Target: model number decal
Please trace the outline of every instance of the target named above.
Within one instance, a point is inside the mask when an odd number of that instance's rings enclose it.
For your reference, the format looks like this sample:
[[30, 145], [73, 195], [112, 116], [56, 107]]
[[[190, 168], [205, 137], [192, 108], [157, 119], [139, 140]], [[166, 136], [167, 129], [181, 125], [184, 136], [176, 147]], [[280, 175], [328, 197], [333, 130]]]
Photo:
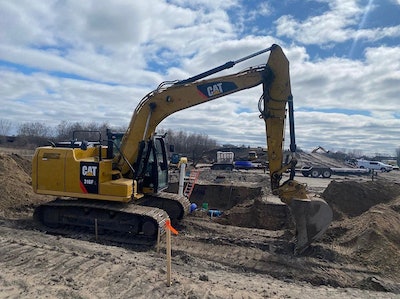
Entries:
[[95, 162], [81, 162], [80, 165], [80, 187], [83, 193], [91, 193], [98, 194], [99, 182], [99, 172], [98, 170], [99, 164]]

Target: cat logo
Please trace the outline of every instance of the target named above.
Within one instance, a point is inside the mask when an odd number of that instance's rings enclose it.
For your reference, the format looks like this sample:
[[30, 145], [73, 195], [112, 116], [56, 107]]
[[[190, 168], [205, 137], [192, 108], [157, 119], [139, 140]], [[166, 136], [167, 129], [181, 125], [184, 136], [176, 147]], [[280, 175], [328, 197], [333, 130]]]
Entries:
[[236, 90], [238, 90], [238, 86], [233, 82], [226, 81], [228, 82], [217, 82], [201, 84], [197, 85], [197, 88], [201, 96], [207, 99], [215, 97], [219, 97], [224, 95], [225, 94], [233, 92]]
[[222, 84], [223, 83], [218, 83], [211, 86], [208, 86], [207, 89], [207, 93], [209, 97], [216, 95], [220, 93], [223, 93]]
[[98, 194], [99, 180], [99, 164], [95, 162], [81, 162], [80, 167], [80, 187], [83, 193], [87, 193]]
[[82, 169], [82, 175], [85, 176], [96, 176], [97, 170], [97, 166], [93, 166], [83, 165], [81, 169]]

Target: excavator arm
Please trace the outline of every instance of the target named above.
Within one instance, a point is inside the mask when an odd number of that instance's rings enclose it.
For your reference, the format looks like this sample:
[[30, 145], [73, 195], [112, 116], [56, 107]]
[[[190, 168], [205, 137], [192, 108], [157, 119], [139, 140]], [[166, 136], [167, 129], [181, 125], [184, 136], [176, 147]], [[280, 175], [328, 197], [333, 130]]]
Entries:
[[[315, 240], [322, 236], [331, 223], [333, 215], [332, 211], [326, 202], [319, 198], [309, 198], [307, 193], [306, 186], [294, 180], [295, 172], [295, 167], [297, 163], [295, 155], [296, 149], [294, 124], [293, 107], [293, 97], [291, 93], [289, 70], [289, 63], [287, 59], [283, 59], [284, 55], [281, 49], [278, 48], [271, 52], [267, 65], [273, 70], [274, 79], [263, 82], [263, 93], [259, 103], [260, 116], [264, 119], [266, 127], [268, 153], [271, 187], [273, 194], [278, 195], [281, 200], [288, 205], [296, 225], [296, 240], [295, 253], [300, 254]], [[287, 112], [286, 106], [288, 106], [290, 139], [290, 147], [291, 155], [290, 160], [283, 164], [283, 147], [285, 124]], [[289, 179], [282, 183], [281, 181], [283, 174], [290, 170]]]

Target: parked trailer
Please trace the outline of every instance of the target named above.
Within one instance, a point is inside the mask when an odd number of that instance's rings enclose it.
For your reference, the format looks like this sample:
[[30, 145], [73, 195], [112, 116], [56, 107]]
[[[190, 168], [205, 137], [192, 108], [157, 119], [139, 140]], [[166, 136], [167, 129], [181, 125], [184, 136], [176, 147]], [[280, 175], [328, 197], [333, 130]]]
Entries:
[[351, 175], [349, 174], [356, 175], [367, 175], [371, 173], [370, 169], [352, 168], [331, 168], [331, 169], [333, 172], [333, 174], [340, 175]]
[[309, 167], [304, 167], [300, 170], [303, 176], [307, 177], [310, 176], [314, 178], [320, 177], [320, 176], [324, 178], [330, 178], [332, 174], [339, 175], [363, 175], [368, 174], [371, 172], [367, 169], [349, 168], [335, 168], [319, 166], [313, 166]]
[[331, 168], [327, 167], [319, 167], [313, 166], [311, 167], [303, 167], [301, 170], [302, 175], [306, 177], [310, 176], [314, 178], [316, 178], [321, 176], [324, 178], [330, 178], [333, 172]]

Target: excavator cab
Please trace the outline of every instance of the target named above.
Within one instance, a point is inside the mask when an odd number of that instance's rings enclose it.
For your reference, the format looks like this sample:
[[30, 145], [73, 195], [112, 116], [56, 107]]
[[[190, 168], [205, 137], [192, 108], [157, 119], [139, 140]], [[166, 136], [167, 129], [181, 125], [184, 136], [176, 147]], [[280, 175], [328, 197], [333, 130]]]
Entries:
[[152, 194], [160, 192], [164, 190], [168, 187], [168, 163], [167, 154], [164, 137], [156, 134], [154, 137], [148, 140], [140, 141], [139, 152], [134, 174], [134, 178], [138, 183], [138, 189], [145, 194]]
[[[151, 194], [160, 192], [164, 190], [168, 187], [168, 167], [167, 152], [164, 135], [154, 135], [151, 139], [139, 141], [139, 150], [136, 162], [132, 165], [129, 165], [131, 169], [131, 177], [138, 182], [138, 192], [145, 194]], [[112, 159], [118, 154], [123, 156], [120, 149], [124, 133], [117, 133], [107, 130], [108, 141], [107, 154], [107, 158]]]
[[120, 153], [120, 148], [124, 134], [125, 133], [119, 132], [113, 132], [109, 129], [107, 129], [107, 158], [109, 159], [113, 159], [115, 155]]

